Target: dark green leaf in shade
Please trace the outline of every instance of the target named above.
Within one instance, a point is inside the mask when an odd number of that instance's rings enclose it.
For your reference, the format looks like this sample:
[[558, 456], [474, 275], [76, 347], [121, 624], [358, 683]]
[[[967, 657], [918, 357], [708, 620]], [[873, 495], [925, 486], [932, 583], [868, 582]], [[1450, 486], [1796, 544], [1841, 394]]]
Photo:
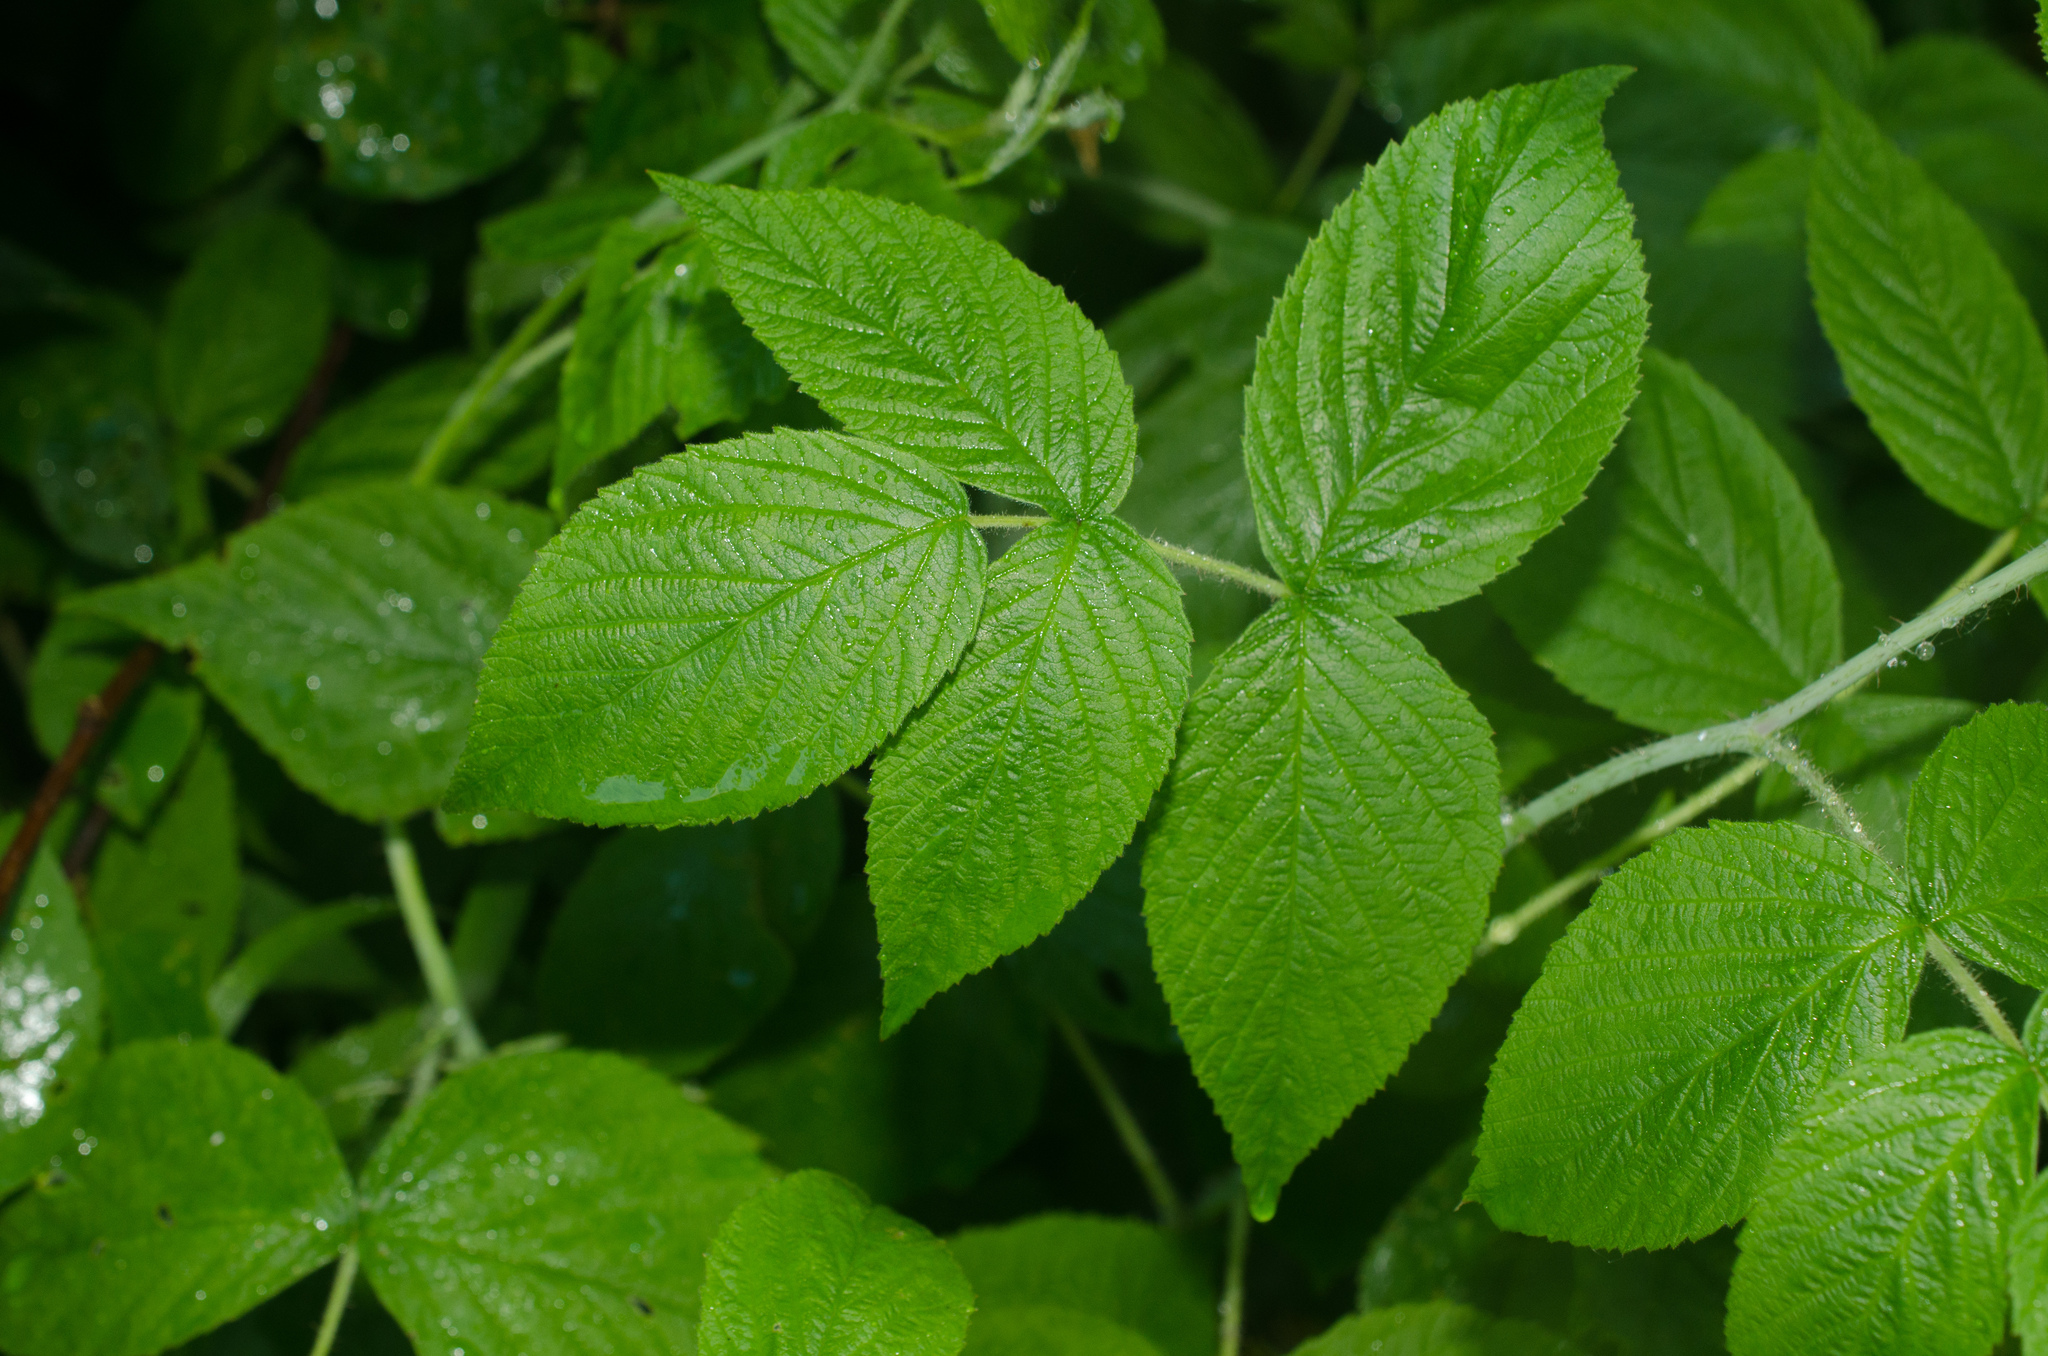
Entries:
[[293, 965], [315, 955], [323, 946], [344, 938], [352, 929], [398, 915], [394, 901], [365, 899], [337, 903], [303, 911], [251, 941], [211, 983], [207, 991], [207, 1006], [220, 1033], [232, 1036], [256, 998], [285, 978]]
[[[1279, 175], [1257, 123], [1224, 83], [1197, 62], [1179, 53], [1168, 53], [1164, 65], [1152, 73], [1145, 96], [1128, 104], [1123, 129], [1103, 155], [1108, 168], [1165, 182], [1251, 220], [1242, 224], [1255, 228], [1277, 224], [1264, 216], [1279, 186]], [[1141, 212], [1136, 220], [1147, 233], [1170, 242], [1195, 242], [1206, 232], [1185, 215], [1154, 209]], [[1288, 260], [1289, 267], [1299, 256], [1298, 248]]]
[[1668, 733], [1693, 729], [1760, 709], [1796, 691], [1833, 666], [1841, 657], [1841, 591], [1827, 543], [1797, 483], [1755, 425], [1687, 364], [1651, 351], [1644, 353], [1644, 380], [1613, 468], [1595, 483], [1591, 498], [1492, 591], [1521, 643], [1571, 690], [1636, 725]]
[[1039, 527], [1009, 549], [990, 568], [981, 624], [961, 664], [874, 764], [867, 867], [880, 931], [885, 989], [884, 1032], [893, 1032], [933, 994], [1047, 933], [1124, 850], [1165, 774], [1188, 681], [1189, 635], [1175, 580], [1142, 536], [1114, 519]]
[[73, 605], [194, 653], [193, 673], [300, 785], [338, 809], [366, 820], [407, 815], [440, 801], [467, 732], [481, 656], [551, 525], [543, 513], [483, 492], [385, 484], [334, 493], [280, 512], [230, 540], [223, 560], [206, 559], [149, 580], [78, 596]]
[[2048, 361], [2035, 320], [1979, 228], [1861, 112], [1832, 96], [1824, 102], [1823, 134], [1813, 173], [1808, 212], [1808, 260], [1819, 314], [1852, 393], [1901, 467], [1929, 496], [1967, 519], [2004, 528], [2020, 522], [2048, 492], [2048, 462], [2037, 432], [2048, 419]]
[[1803, 249], [1812, 153], [1804, 147], [1792, 146], [1766, 149], [1724, 177], [1703, 204], [1688, 230], [1688, 242], [1703, 245], [1748, 245], [1777, 251], [1798, 252]]
[[1089, 21], [1087, 45], [1070, 83], [1076, 90], [1102, 84], [1127, 99], [1146, 93], [1151, 72], [1165, 57], [1165, 37], [1160, 17], [1150, 0], [1032, 0], [981, 0], [981, 6], [1004, 46], [1017, 61], [1035, 68], [1051, 65], [1084, 17]]
[[[101, 736], [89, 769], [96, 799], [130, 829], [141, 829], [174, 785], [200, 734], [204, 696], [175, 660], [161, 660]], [[39, 748], [47, 757], [56, 758], [71, 738], [81, 702], [103, 690], [140, 640], [127, 629], [80, 615], [64, 613], [55, 617], [39, 641], [28, 690], [30, 725]]]
[[[882, 0], [763, 0], [761, 17], [792, 64], [819, 87], [836, 93], [846, 89], [886, 6]], [[893, 42], [881, 55], [880, 73], [893, 69], [898, 61]]]
[[907, 205], [830, 190], [793, 194], [718, 188], [657, 176], [713, 244], [723, 281], [749, 324], [803, 389], [848, 428], [917, 454], [976, 485], [1062, 513], [1091, 514], [1114, 507], [1130, 481], [1136, 441], [1130, 394], [1100, 333], [1071, 302], [991, 240]]
[[278, 433], [319, 360], [326, 339], [331, 305], [331, 250], [317, 232], [296, 217], [266, 213], [226, 227], [205, 245], [169, 295], [156, 367], [159, 397], [187, 454], [198, 456], [234, 449]]
[[760, 873], [748, 822], [668, 831], [634, 830], [606, 842], [557, 912], [539, 965], [538, 992], [549, 1029], [564, 1030], [579, 1044], [632, 1052], [673, 1075], [695, 1074], [731, 1047], [783, 997], [791, 973], [790, 953], [767, 924]]
[[[236, 957], [237, 964], [253, 949], [271, 956], [257, 962], [278, 988], [360, 996], [374, 1003], [390, 981], [356, 939], [307, 920], [338, 908], [341, 916], [374, 917], [396, 908], [394, 899], [363, 894], [313, 906], [263, 872], [247, 869], [241, 875], [240, 926], [242, 953]], [[284, 939], [272, 944], [264, 939], [279, 931], [305, 939], [293, 955], [280, 957], [270, 949], [284, 946]], [[259, 835], [252, 834], [252, 846], [258, 846]]]
[[285, 0], [273, 95], [279, 107], [321, 145], [330, 183], [353, 194], [418, 200], [440, 196], [508, 165], [539, 138], [559, 94], [563, 73], [562, 30], [544, 0], [473, 0], [456, 6], [431, 0], [396, 0], [382, 5], [344, 4], [337, 11], [308, 0]]
[[519, 809], [596, 824], [711, 822], [794, 802], [866, 757], [928, 694], [965, 646], [980, 610], [984, 547], [969, 525], [959, 485], [919, 460], [878, 444], [830, 433], [783, 431], [698, 448], [644, 468], [582, 508], [547, 549], [486, 661], [474, 729], [447, 805], [456, 812]]
[[1497, 765], [1484, 721], [1411, 635], [1368, 603], [1327, 596], [1283, 602], [1260, 617], [1222, 658], [1190, 708], [1163, 818], [1148, 844], [1145, 864], [1146, 914], [1156, 966], [1196, 1072], [1229, 1130], [1257, 1217], [1269, 1218], [1292, 1167], [1393, 1073], [1440, 1006], [1478, 939], [1500, 855]]
[[290, 1073], [317, 1101], [337, 1141], [351, 1146], [374, 1125], [382, 1108], [405, 1089], [431, 1034], [421, 1009], [409, 1005], [392, 1008], [370, 1022], [348, 1028], [304, 1050], [291, 1064]]
[[346, 1238], [356, 1207], [349, 1179], [318, 1109], [297, 1085], [245, 1052], [211, 1041], [130, 1044], [108, 1057], [67, 1112], [75, 1153], [0, 1215], [0, 1344], [20, 1356], [150, 1356], [239, 1315], [331, 1259]]
[[2022, 1191], [2034, 1172], [2040, 1080], [2026, 1062], [1980, 1032], [1953, 1029], [1926, 1033], [1858, 1063], [1817, 1097], [1810, 1112], [1781, 1145], [1750, 1213], [1730, 1291], [1727, 1330], [1731, 1350], [1741, 1356], [1821, 1352], [1912, 1352], [1935, 1356], [1974, 1356], [1989, 1351], [2003, 1330], [2006, 1311], [2006, 1246]]
[[499, 1057], [454, 1074], [380, 1145], [361, 1174], [363, 1273], [420, 1351], [449, 1356], [457, 1347], [487, 1353], [604, 1349], [622, 1356], [661, 1356], [692, 1351], [705, 1252], [718, 1226], [736, 1206], [772, 1180], [747, 1135], [664, 1080], [615, 1056], [567, 1052]]
[[[1944, 734], [1976, 713], [1976, 704], [1953, 698], [1864, 692], [1838, 699], [1798, 725], [1798, 747], [1833, 780], [1875, 844], [1893, 860], [1907, 859], [1910, 791], [1926, 759]], [[1791, 816], [1811, 828], [1827, 829], [1825, 812], [1792, 777], [1774, 766], [1759, 777], [1755, 804], [1759, 817]]]
[[628, 61], [610, 78], [588, 110], [585, 125], [591, 168], [596, 178], [628, 177], [636, 187], [645, 185], [648, 170], [690, 174], [766, 130], [786, 90], [762, 25], [756, 0], [693, 0], [686, 6], [665, 7], [652, 27], [670, 54], [682, 53], [683, 61], [658, 67]]
[[1580, 1349], [1563, 1337], [1537, 1325], [1518, 1320], [1494, 1318], [1461, 1305], [1439, 1302], [1396, 1306], [1346, 1318], [1327, 1331], [1295, 1349], [1296, 1356], [1580, 1356]]
[[1790, 825], [1732, 824], [1677, 833], [1612, 876], [1552, 952], [1515, 1020], [1494, 1067], [1470, 1193], [1506, 1228], [1607, 1248], [1661, 1248], [1711, 1233], [1743, 1217], [1780, 1140], [1820, 1085], [1901, 1035], [1922, 962], [1920, 929], [1907, 908], [1902, 885], [1877, 858], [1845, 839]]
[[968, 207], [951, 185], [936, 154], [895, 122], [873, 113], [845, 112], [820, 115], [778, 145], [763, 164], [760, 188], [791, 191], [827, 187], [864, 193], [918, 206], [938, 215], [967, 220]]
[[994, 1308], [978, 1306], [967, 1334], [962, 1356], [1161, 1356], [1160, 1348], [1136, 1330], [1095, 1314], [1043, 1304]]
[[1934, 930], [1967, 955], [2036, 987], [2048, 986], [2048, 705], [2009, 702], [1989, 709], [1944, 737], [1913, 785], [1907, 855], [1917, 910]]
[[443, 354], [403, 368], [365, 394], [324, 418], [293, 456], [282, 485], [283, 496], [292, 501], [369, 482], [403, 478], [411, 472], [422, 451], [478, 371], [481, 361], [464, 354]]
[[127, 186], [153, 203], [182, 204], [198, 197], [250, 165], [285, 126], [271, 102], [275, 10], [269, 0], [151, 0], [132, 11], [121, 36], [107, 81], [109, 145], [118, 174]]
[[1300, 587], [1356, 584], [1393, 612], [1420, 611], [1469, 594], [1508, 568], [1576, 502], [1617, 435], [1634, 388], [1647, 317], [1641, 256], [1600, 130], [1599, 111], [1623, 73], [1608, 66], [1446, 107], [1388, 152], [1318, 234], [1274, 309], [1246, 402], [1245, 450], [1265, 551], [1283, 577]]
[[478, 228], [479, 242], [487, 258], [518, 263], [559, 263], [594, 253], [608, 227], [643, 210], [653, 198], [650, 188], [643, 182], [587, 181], [534, 201], [524, 203], [484, 221]]
[[[40, 846], [1, 923], [0, 950], [0, 1195], [4, 1195], [51, 1159], [74, 1148], [64, 1134], [71, 1101], [101, 1055], [101, 983], [73, 892], [47, 842]], [[18, 815], [0, 819], [0, 833], [10, 843], [21, 822]]]
[[115, 1045], [175, 1038], [185, 1040], [219, 1035], [206, 1002], [210, 977], [197, 954], [193, 937], [173, 928], [144, 925], [99, 938], [95, 949], [103, 976], [109, 1037]]
[[191, 955], [203, 982], [213, 978], [233, 941], [242, 889], [234, 783], [227, 757], [216, 741], [203, 740], [164, 805], [142, 831], [110, 826], [94, 859], [90, 897], [97, 937], [104, 943], [131, 931], [147, 931], [160, 938], [176, 938], [179, 952]]
[[[1136, 1220], [1050, 1212], [1000, 1226], [965, 1230], [950, 1240], [954, 1254], [973, 1287], [979, 1310], [988, 1312], [1046, 1306], [1108, 1320], [1141, 1334], [1167, 1356], [1208, 1356], [1215, 1348], [1215, 1300], [1201, 1256], [1172, 1235]], [[969, 1350], [976, 1350], [974, 1333], [970, 1329]]]
[[1142, 843], [1134, 843], [1101, 877], [1092, 889], [1048, 935], [1008, 958], [1007, 966], [1023, 988], [1091, 1034], [1164, 1053], [1179, 1049], [1168, 1008], [1154, 972], [1143, 919], [1140, 874]]
[[2025, 1351], [2048, 1350], [2048, 1175], [2037, 1176], [2019, 1200], [2014, 1216], [2009, 1240], [2008, 1281], [2012, 1310], [2011, 1330], [2020, 1337]]
[[914, 1222], [871, 1202], [858, 1188], [823, 1171], [796, 1172], [741, 1203], [719, 1229], [706, 1260], [698, 1349], [706, 1356], [737, 1356], [772, 1351], [782, 1356], [952, 1356], [960, 1350], [976, 1297], [944, 1244]]
[[346, 251], [337, 252], [331, 276], [336, 317], [367, 335], [386, 340], [399, 340], [411, 336], [425, 317], [432, 291], [428, 262], [416, 256], [368, 254]]

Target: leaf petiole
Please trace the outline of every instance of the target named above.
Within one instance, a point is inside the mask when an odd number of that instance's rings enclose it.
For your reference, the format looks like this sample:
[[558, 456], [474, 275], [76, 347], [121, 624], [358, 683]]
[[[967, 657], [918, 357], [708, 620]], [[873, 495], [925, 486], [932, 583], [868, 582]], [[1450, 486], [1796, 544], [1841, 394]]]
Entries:
[[[1162, 559], [1203, 576], [1234, 584], [1276, 599], [1292, 598], [1293, 592], [1284, 582], [1261, 572], [1151, 537], [1145, 537], [1146, 541]], [[1043, 526], [1054, 520], [1038, 515], [969, 515], [969, 525], [979, 530], [1026, 530]]]
[[328, 1356], [336, 1338], [358, 1271], [359, 1255], [356, 1245], [352, 1242], [342, 1249], [338, 1259], [337, 1269], [316, 1335], [309, 1356]]
[[468, 1012], [462, 996], [460, 982], [438, 926], [420, 874], [416, 853], [401, 824], [387, 819], [384, 830], [385, 857], [403, 918], [431, 999], [441, 1021], [449, 1028], [459, 1060], [467, 1061], [483, 1058], [488, 1049]]
[[1054, 1007], [1050, 1016], [1098, 1098], [1154, 1202], [1162, 1226], [1169, 1229], [1178, 1228], [1185, 1212], [1177, 1191], [1130, 1108], [1082, 1032], [1065, 1013]]

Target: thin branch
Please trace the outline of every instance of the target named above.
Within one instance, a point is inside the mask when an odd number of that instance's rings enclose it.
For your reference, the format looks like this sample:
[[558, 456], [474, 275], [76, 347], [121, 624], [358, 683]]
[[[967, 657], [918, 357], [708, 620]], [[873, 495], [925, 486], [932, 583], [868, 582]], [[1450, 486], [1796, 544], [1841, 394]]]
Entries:
[[1767, 736], [1757, 741], [1758, 752], [1793, 777], [1841, 833], [1873, 855], [1882, 858], [1883, 854], [1862, 823], [1845, 797], [1810, 758], [1787, 742], [1774, 736]]
[[1185, 1209], [1173, 1184], [1135, 1116], [1081, 1030], [1064, 1012], [1052, 1007], [1051, 1018], [1094, 1091], [1153, 1200], [1161, 1225], [1169, 1229], [1179, 1227]]
[[1361, 78], [1357, 69], [1347, 68], [1340, 73], [1335, 86], [1318, 122], [1286, 181], [1275, 196], [1272, 206], [1274, 214], [1283, 215], [1291, 212], [1313, 181], [1341, 132], [1360, 88]]
[[404, 921], [431, 1000], [453, 1039], [458, 1058], [465, 1061], [481, 1058], [488, 1050], [464, 1003], [459, 979], [441, 934], [422, 880], [414, 848], [402, 825], [395, 820], [385, 821], [384, 844], [388, 868]]
[[1219, 1329], [1218, 1356], [1240, 1356], [1244, 1313], [1244, 1281], [1248, 1251], [1250, 1217], [1242, 1186], [1234, 1195], [1229, 1209], [1226, 1264], [1223, 1292], [1219, 1305]]
[[67, 879], [77, 886], [87, 875], [94, 856], [111, 822], [111, 814], [104, 804], [95, 800], [73, 837], [64, 854], [62, 869]]
[[350, 1243], [343, 1248], [338, 1259], [337, 1270], [309, 1356], [328, 1356], [336, 1337], [355, 1281], [359, 1263], [359, 1254], [356, 1244]]
[[1925, 946], [1927, 954], [1951, 981], [1972, 1007], [1986, 1027], [1997, 1039], [2023, 1056], [2030, 1059], [2026, 1048], [2002, 1010], [1969, 968], [1945, 941], [1930, 931], [1927, 935]]

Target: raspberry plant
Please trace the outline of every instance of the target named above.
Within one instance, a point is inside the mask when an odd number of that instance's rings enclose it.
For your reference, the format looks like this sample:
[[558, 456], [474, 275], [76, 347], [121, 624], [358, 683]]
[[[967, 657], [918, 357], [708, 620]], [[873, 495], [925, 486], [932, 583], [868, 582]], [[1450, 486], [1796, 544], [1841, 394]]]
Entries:
[[2035, 315], [2048, 297], [2048, 108], [2031, 27], [1913, 35], [1914, 12], [1841, 0], [1468, 4], [751, 0], [551, 7], [532, 0], [143, 1], [122, 14], [101, 144], [34, 192], [129, 211], [125, 245], [9, 215], [0, 453], [22, 492], [0, 518], [7, 660], [26, 699], [0, 869], [0, 1350], [12, 1356], [413, 1349], [429, 1356], [1352, 1353], [1980, 1353], [2048, 1350], [2048, 1031], [2048, 625], [2048, 358]]

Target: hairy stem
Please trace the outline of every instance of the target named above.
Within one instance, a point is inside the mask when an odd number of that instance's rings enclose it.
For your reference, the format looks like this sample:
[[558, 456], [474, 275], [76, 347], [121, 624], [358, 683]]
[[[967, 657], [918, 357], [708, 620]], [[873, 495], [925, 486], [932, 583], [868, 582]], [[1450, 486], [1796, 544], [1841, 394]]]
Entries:
[[[1172, 544], [1153, 537], [1146, 537], [1146, 541], [1162, 559], [1200, 575], [1240, 586], [1276, 599], [1293, 597], [1292, 591], [1284, 582], [1258, 571]], [[972, 527], [982, 530], [1026, 530], [1050, 524], [1054, 519], [1040, 515], [970, 515], [969, 522]]]
[[1339, 74], [1336, 84], [1315, 128], [1286, 180], [1274, 198], [1272, 209], [1275, 214], [1284, 215], [1292, 210], [1310, 186], [1342, 130], [1360, 87], [1361, 79], [1357, 69], [1347, 68]]
[[359, 1254], [355, 1243], [350, 1243], [342, 1249], [338, 1259], [337, 1269], [309, 1356], [328, 1356], [336, 1338], [356, 1277], [359, 1263]]
[[1219, 1306], [1219, 1329], [1218, 1356], [1240, 1356], [1244, 1313], [1244, 1282], [1249, 1240], [1250, 1218], [1244, 1191], [1241, 1186], [1234, 1194], [1229, 1208], [1226, 1265], [1223, 1291]]
[[1955, 596], [1945, 599], [1787, 699], [1750, 716], [1659, 741], [1619, 755], [1540, 795], [1504, 819], [1506, 845], [1511, 847], [1600, 794], [1654, 772], [1701, 759], [1756, 749], [1761, 742], [1880, 673], [1887, 663], [1960, 622], [1997, 599], [2048, 572], [2048, 542], [1984, 579], [1964, 586]]
[[1945, 941], [1930, 931], [1925, 944], [1927, 955], [1944, 973], [1969, 1003], [1989, 1031], [2005, 1045], [2027, 1058], [2028, 1052], [2006, 1016], [1972, 971]]
[[1475, 959], [1514, 942], [1533, 924], [1600, 879], [1614, 866], [1714, 807], [1754, 780], [1770, 763], [1767, 758], [1755, 757], [1744, 762], [1675, 807], [1650, 819], [1621, 842], [1566, 875], [1512, 911], [1493, 919], [1475, 952]]
[[395, 820], [385, 821], [384, 844], [387, 863], [397, 898], [431, 1000], [452, 1035], [458, 1057], [466, 1061], [481, 1058], [488, 1050], [464, 1003], [458, 976], [435, 919], [422, 880], [415, 851], [402, 826]]
[[1098, 1098], [1154, 1202], [1161, 1225], [1169, 1229], [1178, 1227], [1183, 1216], [1183, 1205], [1172, 1182], [1133, 1113], [1083, 1033], [1065, 1013], [1054, 1007], [1050, 1015]]
[[1810, 758], [1787, 742], [1774, 736], [1767, 736], [1757, 741], [1758, 752], [1793, 777], [1822, 810], [1832, 824], [1846, 837], [1875, 856], [1882, 858], [1883, 854], [1865, 828], [1844, 796]]

